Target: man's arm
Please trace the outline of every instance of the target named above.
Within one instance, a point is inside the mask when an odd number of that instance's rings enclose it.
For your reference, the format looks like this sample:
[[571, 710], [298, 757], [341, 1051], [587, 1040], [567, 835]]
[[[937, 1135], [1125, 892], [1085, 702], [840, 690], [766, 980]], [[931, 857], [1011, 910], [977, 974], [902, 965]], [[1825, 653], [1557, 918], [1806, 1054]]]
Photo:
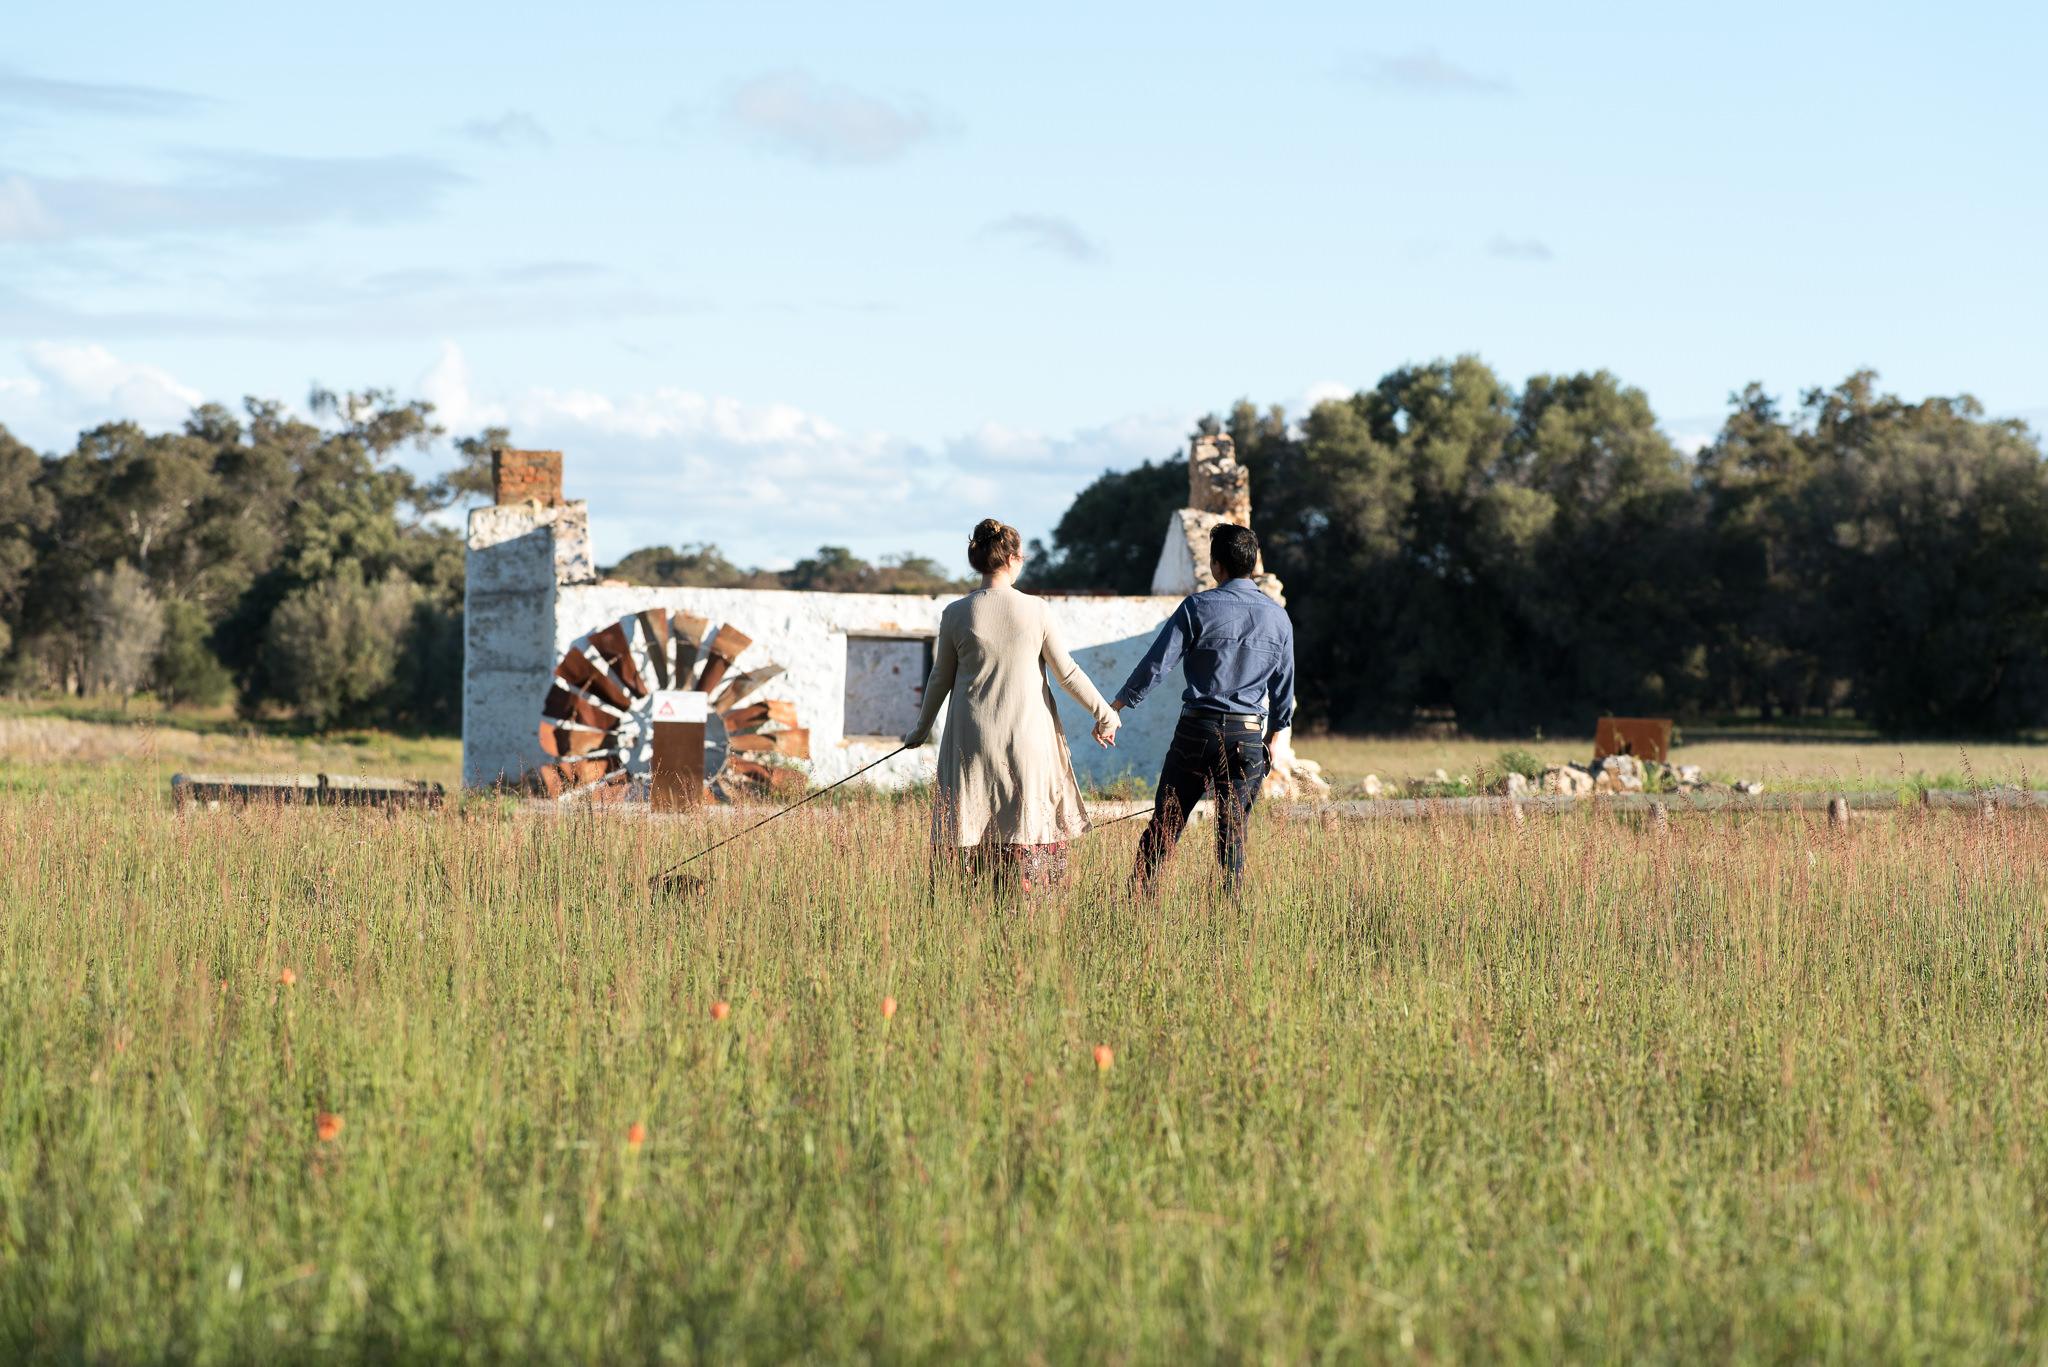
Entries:
[[1138, 705], [1160, 680], [1182, 658], [1192, 634], [1192, 617], [1185, 599], [1182, 604], [1161, 628], [1148, 650], [1111, 703], [1116, 710]]
[[1295, 707], [1295, 666], [1293, 637], [1291, 627], [1285, 640], [1281, 660], [1268, 681], [1269, 722], [1268, 739], [1291, 725]]

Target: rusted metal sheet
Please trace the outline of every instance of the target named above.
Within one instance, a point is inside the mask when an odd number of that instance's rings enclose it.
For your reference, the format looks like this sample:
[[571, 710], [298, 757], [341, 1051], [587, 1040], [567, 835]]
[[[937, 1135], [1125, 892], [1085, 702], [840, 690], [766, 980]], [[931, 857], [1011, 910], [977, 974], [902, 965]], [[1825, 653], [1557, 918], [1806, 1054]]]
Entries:
[[638, 612], [637, 618], [643, 634], [646, 652], [657, 679], [659, 688], [665, 690], [670, 687], [670, 641], [669, 622], [665, 613], [657, 608]]
[[673, 686], [688, 689], [697, 658], [710, 624], [707, 618], [683, 612], [676, 612], [671, 619], [674, 636], [674, 664], [672, 676]]
[[777, 664], [770, 663], [734, 676], [713, 704], [713, 710], [722, 713], [736, 705], [768, 682], [784, 673], [784, 668]]
[[698, 689], [708, 694], [713, 693], [729, 668], [752, 642], [750, 638], [729, 623], [724, 623], [706, 646], [706, 652], [709, 656]]
[[551, 797], [562, 791], [598, 781], [607, 775], [622, 771], [622, 763], [614, 756], [600, 758], [567, 760], [555, 765], [544, 766], [540, 771], [543, 783], [549, 787]]
[[651, 767], [651, 803], [656, 811], [670, 811], [701, 805], [704, 796], [705, 722], [658, 722], [654, 724]]
[[1669, 719], [1602, 717], [1597, 721], [1594, 755], [1596, 760], [1614, 755], [1626, 754], [1645, 761], [1668, 762], [1673, 722]]
[[551, 688], [543, 704], [542, 711], [544, 716], [556, 719], [573, 721], [581, 725], [606, 731], [616, 728], [621, 719], [578, 694], [557, 685]]
[[619, 678], [635, 697], [646, 697], [649, 691], [632, 658], [630, 647], [623, 625], [617, 621], [588, 636], [592, 646], [605, 658]]
[[539, 726], [539, 739], [542, 750], [549, 755], [563, 758], [580, 756], [612, 744], [614, 738], [606, 732], [556, 727], [543, 723]]
[[769, 709], [764, 703], [723, 712], [721, 715], [728, 729], [736, 732], [763, 724], [769, 720]]
[[594, 695], [615, 708], [626, 711], [631, 705], [631, 700], [619, 683], [603, 672], [580, 650], [568, 651], [556, 669], [555, 674], [574, 686]]

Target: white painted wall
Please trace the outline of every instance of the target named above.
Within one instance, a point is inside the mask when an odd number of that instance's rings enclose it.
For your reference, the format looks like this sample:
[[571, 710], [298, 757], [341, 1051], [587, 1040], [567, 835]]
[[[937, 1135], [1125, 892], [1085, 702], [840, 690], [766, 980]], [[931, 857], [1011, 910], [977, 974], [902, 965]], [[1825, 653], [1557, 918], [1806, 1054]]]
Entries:
[[[554, 524], [517, 505], [473, 512], [468, 560], [464, 726], [464, 780], [473, 787], [516, 775], [546, 761], [537, 742], [541, 708], [556, 661], [590, 632], [623, 619], [639, 654], [640, 629], [634, 615], [648, 608], [701, 614], [717, 625], [730, 621], [753, 640], [739, 668], [775, 662], [787, 669], [754, 697], [791, 700], [810, 735], [810, 772], [818, 782], [832, 782], [883, 756], [893, 746], [848, 739], [843, 732], [847, 679], [847, 636], [866, 632], [935, 634], [944, 608], [954, 598], [743, 590], [622, 587], [556, 582]], [[1180, 599], [1173, 597], [1048, 599], [1048, 607], [1068, 649], [1105, 695], [1114, 695]], [[1062, 724], [1083, 784], [1103, 785], [1130, 773], [1155, 780], [1178, 715], [1184, 680], [1177, 667], [1140, 709], [1127, 711], [1117, 747], [1106, 751], [1092, 741], [1093, 719], [1055, 687]], [[892, 786], [931, 778], [937, 741], [875, 770], [869, 780]], [[643, 655], [639, 662], [651, 687], [655, 679]]]

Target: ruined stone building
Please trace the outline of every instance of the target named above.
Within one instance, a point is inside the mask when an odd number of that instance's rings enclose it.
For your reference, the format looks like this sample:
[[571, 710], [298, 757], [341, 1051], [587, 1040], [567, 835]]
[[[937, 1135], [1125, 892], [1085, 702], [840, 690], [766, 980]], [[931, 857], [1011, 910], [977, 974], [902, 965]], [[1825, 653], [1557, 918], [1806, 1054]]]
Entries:
[[[495, 504], [471, 511], [468, 524], [463, 712], [464, 782], [470, 786], [543, 780], [552, 794], [648, 772], [655, 701], [687, 688], [710, 713], [706, 763], [726, 774], [770, 780], [778, 769], [800, 768], [816, 783], [831, 783], [889, 754], [917, 718], [941, 613], [953, 597], [640, 586], [598, 578], [592, 561], [586, 504], [563, 498], [561, 453], [504, 450], [495, 454]], [[1184, 595], [1208, 584], [1207, 527], [1250, 517], [1246, 483], [1225, 439], [1198, 442], [1190, 509], [1177, 513], [1151, 597], [1056, 596], [1048, 604], [1070, 653], [1106, 694], [1118, 688]], [[1127, 712], [1114, 750], [1092, 743], [1092, 719], [1060, 691], [1053, 692], [1083, 786], [1105, 787], [1126, 776], [1155, 779], [1176, 722], [1184, 680], [1177, 668], [1142, 707]], [[896, 757], [873, 772], [872, 781], [895, 785], [930, 778], [936, 745]], [[1262, 574], [1260, 584], [1278, 599], [1279, 582]]]

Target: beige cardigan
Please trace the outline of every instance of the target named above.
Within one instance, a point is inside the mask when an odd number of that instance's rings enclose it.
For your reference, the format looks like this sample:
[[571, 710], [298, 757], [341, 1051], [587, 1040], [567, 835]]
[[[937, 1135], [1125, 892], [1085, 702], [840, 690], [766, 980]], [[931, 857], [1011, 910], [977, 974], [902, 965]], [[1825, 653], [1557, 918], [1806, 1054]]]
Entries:
[[1061, 645], [1044, 601], [1006, 586], [974, 592], [945, 608], [917, 725], [904, 739], [918, 745], [928, 738], [941, 703], [953, 695], [939, 750], [933, 839], [936, 844], [1050, 844], [1074, 839], [1089, 827], [1053, 696], [1041, 666], [1049, 665], [1060, 686], [1104, 725], [1115, 719], [1113, 710]]

